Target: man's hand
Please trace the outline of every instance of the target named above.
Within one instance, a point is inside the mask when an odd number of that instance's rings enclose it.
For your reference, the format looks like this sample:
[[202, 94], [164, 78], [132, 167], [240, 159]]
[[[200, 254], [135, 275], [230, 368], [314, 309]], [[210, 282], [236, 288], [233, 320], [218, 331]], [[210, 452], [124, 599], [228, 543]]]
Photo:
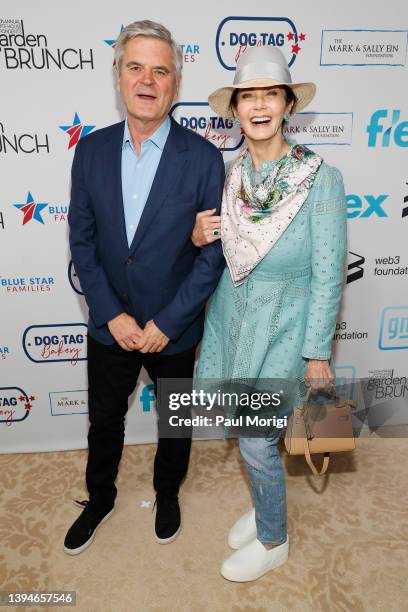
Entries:
[[116, 341], [125, 351], [132, 351], [136, 349], [139, 349], [140, 341], [143, 331], [136, 322], [134, 318], [126, 313], [122, 313], [108, 322], [108, 326], [109, 330]]
[[138, 348], [139, 351], [143, 353], [148, 353], [160, 352], [168, 345], [169, 339], [156, 325], [153, 320], [147, 321], [147, 323], [143, 331]]
[[304, 377], [305, 381], [310, 387], [311, 392], [315, 393], [319, 391], [328, 391], [333, 384], [335, 377], [330, 368], [327, 360], [318, 360], [310, 359]]
[[197, 247], [202, 247], [215, 241], [221, 239], [221, 217], [216, 215], [216, 209], [214, 208], [197, 213], [195, 225], [191, 237], [193, 244]]

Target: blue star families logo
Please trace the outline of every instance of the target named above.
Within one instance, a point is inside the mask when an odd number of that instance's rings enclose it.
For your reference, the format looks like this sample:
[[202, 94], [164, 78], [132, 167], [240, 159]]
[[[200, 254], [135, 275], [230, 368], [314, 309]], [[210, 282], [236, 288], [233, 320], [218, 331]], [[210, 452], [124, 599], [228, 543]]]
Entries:
[[34, 292], [39, 293], [43, 292], [48, 293], [55, 288], [55, 279], [51, 276], [41, 276], [19, 277], [8, 277], [0, 276], [0, 288], [10, 295], [19, 295], [32, 293]]
[[10, 356], [10, 350], [8, 346], [0, 346], [0, 360], [5, 360], [9, 358]]
[[68, 150], [75, 146], [79, 141], [82, 138], [89, 134], [95, 127], [94, 125], [84, 125], [79, 117], [78, 113], [75, 113], [72, 125], [63, 125], [58, 127], [65, 132], [69, 137]]
[[23, 226], [34, 220], [43, 225], [45, 224], [43, 216], [45, 214], [52, 218], [52, 220], [56, 222], [67, 221], [68, 210], [69, 206], [53, 205], [52, 206], [48, 203], [43, 202], [41, 203], [36, 201], [31, 192], [29, 190], [25, 203], [12, 204], [14, 207], [21, 211], [23, 215], [22, 222]]
[[29, 396], [22, 388], [16, 387], [0, 387], [0, 424], [5, 424], [6, 426], [10, 426], [14, 423], [24, 421], [29, 415], [33, 406], [33, 402], [37, 399], [32, 395]]
[[395, 306], [384, 308], [381, 315], [379, 341], [379, 350], [399, 350], [408, 349], [408, 306]]
[[401, 111], [394, 109], [389, 117], [389, 111], [386, 109], [379, 109], [372, 114], [370, 121], [366, 129], [368, 136], [368, 147], [377, 147], [377, 136], [382, 133], [380, 147], [389, 147], [393, 141], [397, 147], [408, 147], [408, 121], [400, 121]]
[[259, 17], [229, 16], [222, 20], [218, 27], [216, 35], [216, 51], [219, 62], [226, 70], [235, 70], [237, 62], [240, 56], [248, 47], [261, 46], [275, 46], [280, 48], [287, 57], [288, 67], [292, 66], [301, 50], [307, 34], [298, 31], [296, 26], [292, 19], [285, 17]]
[[42, 224], [44, 224], [44, 222], [41, 215], [41, 211], [48, 206], [48, 203], [37, 203], [32, 196], [31, 192], [28, 192], [26, 203], [14, 204], [15, 207], [20, 210], [23, 214], [23, 219], [22, 224], [25, 225], [33, 219]]
[[243, 142], [244, 137], [241, 132], [241, 128], [235, 125], [231, 119], [226, 119], [215, 115], [206, 102], [179, 102], [174, 105], [169, 113], [178, 121], [181, 126], [198, 133], [218, 148], [223, 152], [229, 152], [238, 150]]
[[200, 55], [200, 46], [195, 43], [185, 43], [179, 45], [182, 52], [183, 63], [195, 63]]
[[87, 346], [86, 339], [87, 327], [84, 323], [68, 324], [31, 325], [24, 331], [22, 341], [24, 351], [28, 359], [35, 363], [45, 363], [68, 362], [73, 366], [77, 365], [78, 361], [83, 361], [87, 359]]

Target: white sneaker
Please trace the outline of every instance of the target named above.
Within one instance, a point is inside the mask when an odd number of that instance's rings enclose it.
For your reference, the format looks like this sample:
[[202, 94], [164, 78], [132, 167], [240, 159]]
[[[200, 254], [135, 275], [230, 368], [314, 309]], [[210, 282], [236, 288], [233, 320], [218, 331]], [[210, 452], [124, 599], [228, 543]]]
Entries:
[[228, 545], [233, 549], [237, 550], [249, 543], [257, 537], [257, 532], [255, 516], [255, 509], [253, 508], [241, 517], [233, 526], [230, 530], [228, 536]]
[[287, 536], [286, 542], [271, 549], [267, 550], [259, 540], [255, 539], [244, 547], [234, 553], [224, 561], [221, 567], [221, 575], [229, 581], [244, 582], [255, 580], [271, 570], [284, 564], [288, 560], [289, 537]]

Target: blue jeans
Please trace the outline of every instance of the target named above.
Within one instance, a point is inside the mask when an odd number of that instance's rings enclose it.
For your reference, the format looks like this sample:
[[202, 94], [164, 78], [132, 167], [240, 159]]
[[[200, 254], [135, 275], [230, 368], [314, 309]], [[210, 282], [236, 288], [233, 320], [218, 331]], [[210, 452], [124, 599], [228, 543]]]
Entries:
[[260, 542], [264, 544], [281, 544], [285, 542], [287, 536], [286, 513], [286, 495], [284, 475], [278, 447], [279, 436], [272, 438], [240, 438], [239, 441], [241, 454], [245, 462], [251, 485], [256, 518], [257, 536]]

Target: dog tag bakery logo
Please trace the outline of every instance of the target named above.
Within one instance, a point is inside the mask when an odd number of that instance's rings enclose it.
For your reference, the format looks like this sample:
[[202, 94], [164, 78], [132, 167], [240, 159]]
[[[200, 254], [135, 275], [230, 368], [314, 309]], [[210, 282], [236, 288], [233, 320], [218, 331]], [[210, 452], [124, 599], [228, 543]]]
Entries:
[[298, 32], [296, 25], [289, 17], [253, 17], [231, 16], [222, 20], [218, 27], [216, 35], [216, 49], [218, 60], [225, 69], [234, 71], [240, 55], [249, 47], [262, 46], [272, 46], [280, 48], [287, 58], [288, 66], [292, 66], [303, 47], [307, 35], [303, 32]]
[[302, 112], [292, 116], [284, 129], [285, 136], [290, 140], [298, 144], [311, 145], [350, 145], [352, 141], [353, 119], [353, 112], [331, 113], [324, 113]]
[[[44, 33], [32, 32], [26, 22], [21, 19], [8, 19], [2, 18], [0, 22], [0, 67], [9, 70], [77, 70], [94, 69], [94, 59], [93, 50], [70, 47], [63, 47], [49, 46], [48, 36]], [[58, 41], [58, 33], [54, 37]]]
[[325, 66], [376, 66], [381, 65], [402, 66], [406, 65], [407, 45], [407, 30], [322, 30], [321, 53], [320, 65]]
[[18, 387], [0, 387], [0, 423], [10, 427], [14, 423], [23, 421], [28, 417], [33, 406], [33, 402], [37, 399], [32, 395], [29, 396], [24, 390]]
[[233, 120], [219, 117], [214, 113], [206, 102], [179, 102], [173, 106], [171, 113], [181, 126], [198, 133], [222, 151], [235, 151], [241, 146], [244, 138], [239, 127], [234, 125]]
[[39, 363], [44, 363], [67, 362], [74, 366], [80, 361], [87, 360], [87, 347], [86, 338], [87, 326], [81, 322], [77, 324], [33, 325], [24, 330], [22, 342], [24, 351], [26, 355], [32, 362]]

